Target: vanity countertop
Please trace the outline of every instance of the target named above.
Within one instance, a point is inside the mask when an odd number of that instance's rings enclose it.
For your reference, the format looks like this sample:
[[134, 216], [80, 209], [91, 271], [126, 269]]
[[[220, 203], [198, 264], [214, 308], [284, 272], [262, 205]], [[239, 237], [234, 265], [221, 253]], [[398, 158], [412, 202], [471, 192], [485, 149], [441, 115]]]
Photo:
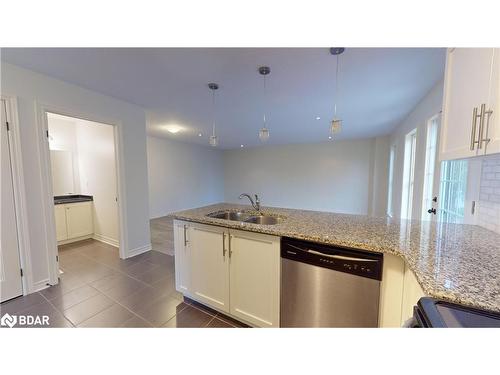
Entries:
[[62, 204], [77, 203], [82, 202], [93, 201], [93, 196], [87, 195], [76, 194], [74, 195], [70, 195], [54, 196], [54, 203], [55, 205]]
[[396, 255], [402, 257], [414, 274], [425, 293], [430, 296], [462, 304], [499, 312], [500, 308], [500, 234], [477, 226], [471, 225], [395, 219], [388, 218], [269, 207], [264, 207], [261, 211], [266, 214], [285, 217], [283, 221], [275, 225], [261, 225], [207, 217], [209, 213], [226, 210], [254, 210], [249, 206], [225, 203], [207, 206], [173, 213], [170, 216], [176, 219], [215, 225], [285, 237], [295, 238], [322, 243]]

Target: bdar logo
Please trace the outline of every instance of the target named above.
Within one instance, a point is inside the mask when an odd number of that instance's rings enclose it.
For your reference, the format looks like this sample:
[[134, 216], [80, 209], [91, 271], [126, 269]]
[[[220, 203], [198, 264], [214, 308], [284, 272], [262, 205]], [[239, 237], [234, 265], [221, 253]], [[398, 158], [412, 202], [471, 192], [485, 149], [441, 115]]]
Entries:
[[9, 326], [11, 329], [17, 322], [17, 317], [15, 316], [11, 316], [11, 315], [7, 313], [5, 314], [4, 314], [0, 320], [0, 325], [3, 326]]

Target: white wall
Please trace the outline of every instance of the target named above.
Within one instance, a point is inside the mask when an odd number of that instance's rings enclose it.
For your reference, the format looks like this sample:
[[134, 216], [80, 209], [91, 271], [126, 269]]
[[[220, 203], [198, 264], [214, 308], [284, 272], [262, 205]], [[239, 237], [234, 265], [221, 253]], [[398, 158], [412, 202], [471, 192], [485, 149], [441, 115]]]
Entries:
[[392, 196], [393, 202], [393, 213], [395, 217], [400, 217], [401, 212], [402, 186], [404, 166], [405, 135], [417, 127], [416, 163], [415, 168], [412, 218], [420, 221], [422, 206], [422, 199], [425, 168], [425, 154], [427, 131], [427, 121], [433, 116], [439, 113], [442, 107], [443, 89], [443, 82], [441, 79], [420, 102], [397, 128], [392, 133], [390, 139], [390, 145], [396, 145], [396, 154], [394, 166], [393, 192]]
[[[50, 150], [57, 150], [70, 152], [72, 156], [73, 174], [73, 191], [76, 195], [80, 193], [80, 181], [78, 159], [75, 122], [50, 114], [48, 116], [49, 131], [51, 138], [49, 138], [49, 146]], [[58, 188], [53, 184], [54, 195], [59, 195]], [[53, 172], [53, 181], [57, 174]], [[69, 192], [65, 192], [61, 194], [66, 194]]]
[[93, 195], [94, 217], [94, 235], [96, 239], [105, 241], [113, 245], [118, 245], [119, 239], [118, 207], [116, 202], [117, 192], [116, 167], [115, 157], [114, 134], [113, 126], [86, 121], [78, 121], [76, 128], [77, 132], [76, 136], [78, 147], [78, 155], [80, 182], [80, 188], [81, 194]]
[[126, 203], [128, 221], [126, 222], [125, 233], [128, 247], [124, 249], [126, 255], [141, 249], [146, 249], [150, 244], [147, 167], [145, 112], [139, 107], [62, 81], [2, 62], [1, 93], [8, 95], [15, 95], [18, 100], [23, 171], [26, 187], [31, 262], [34, 284], [34, 288], [43, 287], [49, 278], [48, 253], [48, 238], [54, 233], [48, 233], [44, 224], [44, 209], [42, 204], [48, 197], [42, 196], [41, 155], [36, 129], [37, 125], [36, 107], [41, 103], [48, 105], [95, 115], [94, 120], [113, 119], [121, 123], [123, 154], [123, 171], [126, 187], [125, 196], [120, 198]]
[[[383, 187], [378, 187], [374, 199], [373, 190], [375, 164], [377, 172], [386, 168], [387, 141], [372, 139], [339, 141], [316, 144], [303, 144], [265, 147], [224, 151], [224, 191], [225, 201], [249, 203], [247, 200], [239, 202], [238, 197], [241, 193], [259, 194], [263, 205], [344, 213], [383, 215], [385, 210], [385, 198], [387, 194]], [[380, 205], [372, 203], [379, 200], [383, 200]], [[384, 208], [380, 213], [379, 205]]]
[[149, 181], [150, 213], [151, 218], [163, 216], [171, 212], [224, 201], [224, 179], [222, 151], [197, 145], [178, 142], [166, 139], [147, 136], [147, 143]]

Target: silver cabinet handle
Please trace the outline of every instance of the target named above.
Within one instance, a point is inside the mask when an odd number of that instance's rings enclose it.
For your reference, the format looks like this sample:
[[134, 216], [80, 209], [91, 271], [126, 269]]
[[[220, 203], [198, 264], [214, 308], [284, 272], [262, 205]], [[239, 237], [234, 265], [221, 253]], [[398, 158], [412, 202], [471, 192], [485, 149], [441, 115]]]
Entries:
[[231, 242], [232, 236], [230, 233], [228, 237], [229, 239], [229, 258], [231, 258], [232, 252], [232, 247]]
[[477, 113], [477, 107], [474, 107], [473, 111], [472, 120], [471, 140], [470, 147], [470, 149], [472, 152], [475, 148], [475, 144], [479, 142], [477, 141], [476, 140], [476, 126], [478, 114]]
[[223, 257], [225, 257], [226, 253], [225, 243], [226, 233], [224, 232], [222, 232], [223, 243], [222, 244], [222, 249]]
[[187, 225], [184, 225], [184, 246], [188, 246], [187, 245], [189, 241], [187, 239]]
[[492, 110], [486, 110], [486, 104], [481, 104], [481, 111], [479, 116], [480, 118], [479, 133], [478, 144], [478, 148], [481, 149], [482, 147], [482, 143], [486, 141], [486, 146], [489, 142], [491, 138], [484, 138], [484, 119], [486, 115], [487, 117], [486, 130], [486, 134], [488, 134], [489, 123], [489, 119], [491, 115], [493, 112]]

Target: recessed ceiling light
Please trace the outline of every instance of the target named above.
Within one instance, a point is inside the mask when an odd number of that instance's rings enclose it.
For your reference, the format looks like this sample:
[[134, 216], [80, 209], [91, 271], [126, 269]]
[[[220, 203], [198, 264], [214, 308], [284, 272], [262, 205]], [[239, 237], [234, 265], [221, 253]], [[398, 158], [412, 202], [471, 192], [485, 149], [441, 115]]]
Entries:
[[314, 119], [319, 120], [322, 118], [318, 116]]
[[165, 128], [167, 131], [173, 134], [179, 133], [178, 132], [183, 130], [183, 127], [182, 127], [178, 125], [166, 125]]
[[331, 140], [332, 138], [332, 136], [329, 136], [328, 139]]
[[199, 132], [198, 137], [202, 137], [202, 133], [200, 133]]
[[239, 146], [242, 148], [245, 146], [242, 144]]

